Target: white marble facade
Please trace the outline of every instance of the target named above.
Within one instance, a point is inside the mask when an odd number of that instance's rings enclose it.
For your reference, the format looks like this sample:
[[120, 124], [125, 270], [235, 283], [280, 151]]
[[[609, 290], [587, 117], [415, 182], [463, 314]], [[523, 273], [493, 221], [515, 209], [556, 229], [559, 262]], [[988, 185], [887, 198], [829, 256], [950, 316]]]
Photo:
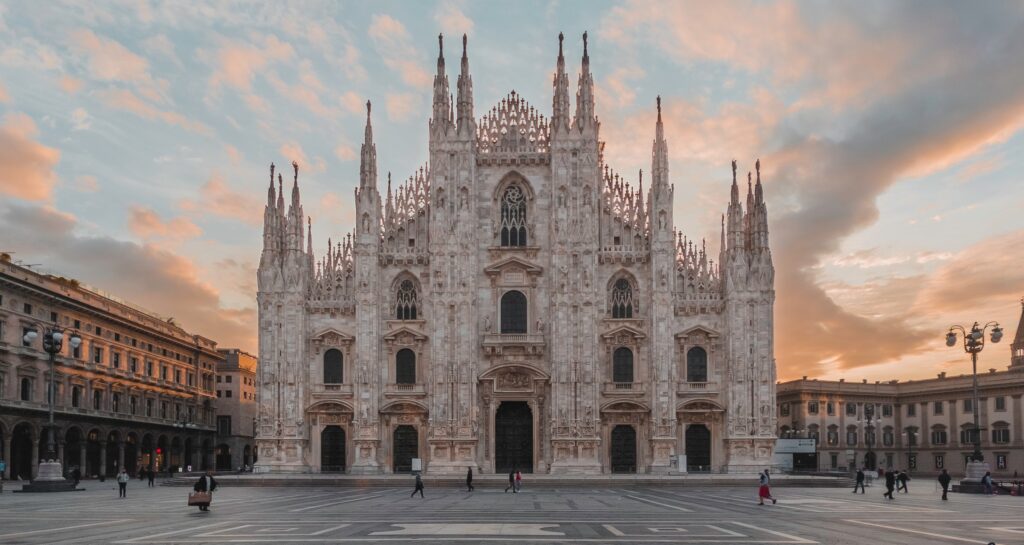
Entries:
[[369, 103], [355, 206], [357, 219], [354, 233], [337, 238], [316, 258], [300, 199], [297, 164], [287, 209], [280, 173], [275, 189], [273, 165], [265, 215], [264, 244], [258, 273], [260, 408], [258, 436], [259, 471], [379, 473], [408, 470], [413, 457], [421, 459], [426, 473], [503, 472], [512, 467], [540, 473], [577, 474], [621, 472], [668, 473], [672, 456], [686, 454], [690, 471], [753, 471], [770, 463], [776, 430], [773, 337], [774, 280], [760, 176], [748, 177], [746, 204], [741, 203], [735, 165], [718, 258], [712, 261], [704, 243], [689, 242], [673, 226], [673, 194], [659, 98], [650, 172], [634, 186], [604, 163], [585, 34], [582, 63], [573, 110], [560, 35], [551, 113], [545, 117], [514, 92], [479, 119], [475, 115], [465, 36], [454, 98], [449, 88], [442, 48], [434, 81], [428, 162], [395, 190], [389, 177], [381, 194]]

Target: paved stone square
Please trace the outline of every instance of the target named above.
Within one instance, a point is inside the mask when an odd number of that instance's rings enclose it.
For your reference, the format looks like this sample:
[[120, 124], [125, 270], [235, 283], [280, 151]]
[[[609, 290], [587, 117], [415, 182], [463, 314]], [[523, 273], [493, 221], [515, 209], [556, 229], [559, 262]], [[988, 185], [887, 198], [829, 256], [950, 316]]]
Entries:
[[425, 499], [408, 497], [413, 487], [366, 488], [222, 487], [216, 494], [210, 513], [185, 506], [188, 488], [159, 486], [151, 489], [136, 481], [130, 482], [127, 499], [118, 499], [114, 483], [83, 482], [84, 492], [57, 494], [12, 494], [9, 487], [0, 497], [0, 543], [349, 543], [586, 543], [905, 544], [968, 543], [1024, 544], [1024, 500], [1008, 496], [988, 497], [951, 494], [949, 502], [940, 502], [932, 483], [922, 483], [893, 501], [884, 500], [878, 486], [856, 496], [843, 488], [776, 488], [779, 504], [758, 506], [755, 487], [525, 487], [521, 494], [504, 493], [501, 487], [483, 483], [473, 494], [453, 488], [432, 488], [427, 478]]

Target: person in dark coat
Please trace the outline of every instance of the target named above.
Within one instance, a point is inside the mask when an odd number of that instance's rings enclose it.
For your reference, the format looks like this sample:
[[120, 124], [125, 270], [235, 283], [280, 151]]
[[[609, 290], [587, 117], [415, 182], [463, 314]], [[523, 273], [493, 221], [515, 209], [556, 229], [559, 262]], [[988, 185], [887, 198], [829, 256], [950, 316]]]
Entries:
[[885, 473], [885, 480], [886, 492], [883, 496], [889, 498], [887, 499], [894, 500], [893, 493], [895, 489], [896, 481], [896, 473], [891, 470]]
[[508, 481], [509, 479], [509, 484], [505, 490], [506, 494], [510, 488], [516, 493], [515, 480], [516, 470], [512, 469], [509, 474]]
[[865, 479], [865, 474], [863, 468], [859, 468], [856, 473], [856, 478], [855, 485], [853, 493], [857, 493], [858, 487], [863, 495], [865, 492], [865, 487], [864, 483]]
[[415, 476], [415, 487], [413, 493], [409, 496], [414, 497], [417, 491], [421, 494], [421, 498], [424, 498], [424, 487], [421, 476], [418, 472]]
[[472, 492], [474, 489], [472, 482], [473, 480], [473, 476], [472, 467], [468, 468], [466, 479], [467, 489], [468, 492]]
[[906, 471], [900, 470], [896, 478], [898, 482], [897, 491], [901, 490], [905, 493], [908, 493], [907, 483], [910, 479]]
[[942, 488], [942, 500], [948, 500], [947, 496], [949, 485], [951, 481], [951, 478], [946, 469], [943, 469], [938, 477], [938, 481]]
[[[208, 470], [205, 475], [201, 476], [197, 483], [193, 487], [196, 492], [208, 492], [212, 494], [218, 486], [218, 484], [213, 476], [212, 471]], [[199, 508], [202, 511], [209, 511], [209, 504], [205, 505], [200, 505]]]

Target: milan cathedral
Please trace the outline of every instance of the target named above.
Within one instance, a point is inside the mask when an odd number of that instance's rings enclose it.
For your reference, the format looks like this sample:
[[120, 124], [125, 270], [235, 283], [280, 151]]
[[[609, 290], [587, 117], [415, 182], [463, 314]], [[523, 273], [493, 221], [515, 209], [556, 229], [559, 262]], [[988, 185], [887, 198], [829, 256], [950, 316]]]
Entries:
[[673, 194], [659, 97], [647, 191], [641, 171], [635, 186], [604, 162], [586, 34], [573, 111], [560, 34], [550, 117], [544, 116], [513, 91], [479, 119], [474, 113], [473, 86], [464, 36], [454, 99], [450, 91], [442, 45], [438, 56], [429, 129], [429, 161], [394, 188], [389, 173], [381, 193], [369, 101], [355, 202], [356, 228], [315, 257], [311, 229], [301, 203], [296, 163], [290, 201], [286, 207], [282, 176], [271, 165], [258, 281], [260, 379], [257, 471], [373, 474], [421, 470], [429, 474], [510, 471], [568, 474], [754, 471], [770, 465], [776, 431], [773, 341], [774, 276], [759, 166], [748, 178], [745, 205], [741, 200], [733, 161], [731, 197], [724, 215], [717, 263], [704, 244], [688, 241], [673, 226]]

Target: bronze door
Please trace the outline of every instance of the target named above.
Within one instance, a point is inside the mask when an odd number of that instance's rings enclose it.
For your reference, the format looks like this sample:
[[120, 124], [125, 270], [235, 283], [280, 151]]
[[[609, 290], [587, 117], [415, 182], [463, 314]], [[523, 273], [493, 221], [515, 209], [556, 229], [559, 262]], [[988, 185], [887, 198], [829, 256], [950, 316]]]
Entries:
[[393, 434], [393, 473], [412, 472], [412, 459], [418, 457], [418, 435], [416, 430], [413, 426], [405, 425], [401, 425], [396, 428]]
[[611, 431], [611, 471], [614, 473], [636, 473], [637, 467], [636, 431], [632, 426], [626, 425], [618, 425]]
[[321, 433], [321, 472], [344, 472], [346, 464], [346, 438], [344, 430], [338, 426], [326, 426]]
[[533, 465], [533, 421], [532, 412], [526, 401], [502, 401], [498, 409], [495, 418], [495, 465], [497, 473], [506, 473], [514, 469], [531, 474]]

